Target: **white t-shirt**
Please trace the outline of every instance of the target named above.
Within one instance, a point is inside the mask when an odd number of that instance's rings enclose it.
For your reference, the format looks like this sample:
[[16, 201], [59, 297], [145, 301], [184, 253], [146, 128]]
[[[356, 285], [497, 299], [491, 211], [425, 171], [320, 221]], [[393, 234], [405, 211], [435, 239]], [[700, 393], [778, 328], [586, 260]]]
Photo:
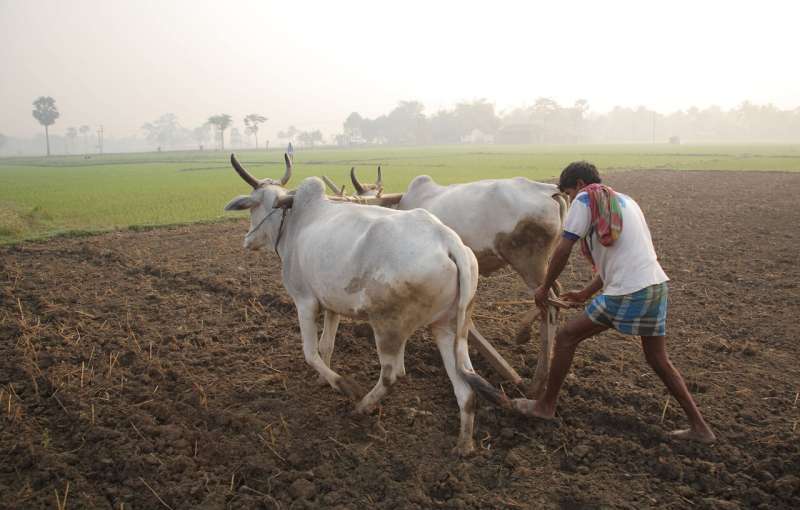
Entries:
[[575, 240], [582, 239], [589, 235], [589, 247], [597, 269], [603, 281], [603, 293], [609, 295], [620, 295], [629, 294], [649, 286], [667, 281], [668, 278], [659, 263], [653, 245], [651, 235], [643, 214], [637, 203], [626, 195], [617, 193], [622, 215], [622, 230], [619, 238], [610, 246], [602, 246], [591, 224], [591, 211], [589, 207], [589, 198], [587, 192], [582, 192], [577, 195], [568, 212], [564, 227], [564, 237]]

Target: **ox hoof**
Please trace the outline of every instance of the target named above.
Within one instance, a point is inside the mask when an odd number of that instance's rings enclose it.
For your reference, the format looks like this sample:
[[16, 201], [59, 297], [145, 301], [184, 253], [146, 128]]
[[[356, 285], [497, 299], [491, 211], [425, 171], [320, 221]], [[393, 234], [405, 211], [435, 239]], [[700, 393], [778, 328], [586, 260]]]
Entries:
[[474, 442], [471, 437], [469, 440], [459, 440], [458, 444], [452, 449], [452, 453], [457, 455], [460, 457], [466, 457], [470, 455], [475, 452]]
[[320, 386], [326, 386], [329, 384], [327, 380], [322, 375], [318, 375], [317, 380], [317, 385]]
[[363, 415], [365, 416], [373, 414], [379, 407], [377, 403], [365, 403], [363, 400], [357, 404], [355, 409], [357, 414]]
[[364, 393], [360, 386], [352, 379], [348, 377], [342, 376], [337, 383], [337, 387], [336, 389], [349, 398], [355, 401], [360, 400]]

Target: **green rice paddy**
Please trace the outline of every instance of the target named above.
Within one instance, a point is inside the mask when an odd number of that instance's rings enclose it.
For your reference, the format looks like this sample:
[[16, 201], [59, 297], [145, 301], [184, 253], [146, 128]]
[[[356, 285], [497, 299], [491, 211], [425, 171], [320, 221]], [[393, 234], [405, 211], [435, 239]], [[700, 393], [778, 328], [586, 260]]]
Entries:
[[[249, 188], [230, 168], [228, 152], [186, 152], [92, 155], [88, 160], [81, 156], [0, 159], [0, 244], [63, 234], [210, 221], [241, 216], [245, 213], [226, 213], [221, 209], [233, 196], [248, 192]], [[720, 145], [641, 145], [479, 146], [459, 146], [297, 150], [290, 188], [306, 177], [327, 175], [352, 190], [348, 176], [350, 167], [355, 166], [363, 183], [374, 181], [377, 165], [382, 165], [386, 192], [402, 192], [414, 176], [427, 173], [440, 183], [463, 182], [482, 179], [524, 176], [534, 180], [553, 180], [567, 163], [580, 159], [592, 161], [604, 172], [634, 169], [800, 171], [800, 144]], [[284, 171], [282, 151], [238, 151], [239, 160], [257, 177], [280, 177]]]

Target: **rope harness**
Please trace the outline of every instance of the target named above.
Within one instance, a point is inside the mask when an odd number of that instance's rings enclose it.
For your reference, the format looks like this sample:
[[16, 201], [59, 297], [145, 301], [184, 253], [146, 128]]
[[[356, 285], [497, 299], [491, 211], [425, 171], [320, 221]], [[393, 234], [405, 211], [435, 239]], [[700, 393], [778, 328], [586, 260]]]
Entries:
[[278, 245], [282, 235], [284, 223], [289, 208], [282, 208], [283, 211], [278, 233], [274, 246], [274, 250], [280, 261], [281, 258], [278, 252]]
[[277, 237], [274, 246], [274, 250], [276, 254], [280, 260], [280, 256], [278, 253], [278, 244], [282, 236], [283, 228], [285, 220], [288, 210], [288, 208], [275, 208], [260, 221], [258, 225], [251, 229], [246, 235], [247, 237], [256, 232], [272, 215], [282, 209], [282, 216]]
[[265, 218], [260, 221], [258, 225], [248, 231], [245, 237], [249, 236], [258, 230], [265, 221], [273, 214], [278, 211], [278, 209], [274, 209], [274, 210], [265, 216]]

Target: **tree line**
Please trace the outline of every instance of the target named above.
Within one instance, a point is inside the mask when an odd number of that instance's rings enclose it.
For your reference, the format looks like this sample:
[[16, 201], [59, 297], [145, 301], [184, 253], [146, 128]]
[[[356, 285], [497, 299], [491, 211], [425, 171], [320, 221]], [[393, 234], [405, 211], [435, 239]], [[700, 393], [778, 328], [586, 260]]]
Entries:
[[342, 133], [333, 138], [340, 145], [377, 144], [402, 145], [468, 143], [522, 143], [526, 144], [567, 143], [638, 142], [721, 141], [797, 141], [800, 137], [800, 107], [793, 110], [782, 110], [771, 104], [759, 105], [746, 101], [727, 111], [717, 106], [700, 109], [695, 107], [667, 114], [660, 113], [642, 106], [636, 108], [616, 107], [606, 113], [591, 113], [586, 99], [565, 107], [551, 98], [537, 98], [532, 106], [520, 107], [498, 114], [493, 105], [484, 99], [459, 103], [452, 109], [444, 109], [426, 116], [422, 102], [402, 101], [389, 113], [370, 119], [353, 112], [344, 120]]
[[[172, 113], [165, 113], [152, 122], [144, 123], [141, 128], [145, 133], [145, 140], [158, 150], [166, 149], [185, 148], [188, 143], [194, 143], [201, 151], [209, 141], [215, 142], [220, 150], [225, 150], [225, 131], [232, 125], [233, 119], [229, 114], [212, 115], [201, 125], [193, 129], [187, 129], [179, 124], [177, 116]], [[60, 116], [54, 97], [42, 96], [34, 101], [32, 115], [44, 129], [45, 154], [49, 157], [51, 153], [50, 128]], [[84, 144], [83, 150], [85, 154], [90, 152], [89, 142], [90, 126], [84, 125], [79, 127], [69, 126], [63, 136], [66, 154], [75, 151], [75, 141], [79, 133], [83, 136]], [[255, 142], [255, 148], [259, 147], [258, 136], [260, 125], [268, 120], [264, 115], [253, 113], [243, 118], [245, 136], [252, 136]], [[231, 128], [230, 135], [231, 143], [236, 146], [242, 146], [242, 133], [236, 128]], [[97, 132], [97, 148], [102, 154], [103, 135], [101, 125]], [[8, 138], [0, 133], [0, 150], [7, 143]], [[322, 141], [321, 133], [317, 131], [318, 137], [314, 136], [312, 141]], [[264, 142], [267, 149], [268, 142]]]
[[[214, 149], [225, 150], [225, 133], [230, 127], [229, 136], [229, 143], [234, 147], [242, 147], [246, 145], [247, 138], [251, 136], [256, 149], [260, 148], [258, 137], [260, 125], [268, 121], [265, 116], [255, 113], [243, 117], [244, 133], [237, 127], [233, 127], [233, 117], [228, 114], [211, 115], [205, 123], [193, 129], [184, 128], [179, 123], [176, 115], [168, 112], [152, 122], [144, 124], [142, 128], [146, 134], [146, 140], [153, 145], [166, 148], [177, 148], [186, 147], [190, 139], [202, 151], [209, 142], [213, 142]], [[292, 126], [285, 130], [278, 131], [277, 136], [284, 141], [293, 141], [305, 146], [312, 147], [325, 141], [322, 132], [318, 130], [308, 131], [301, 131]], [[264, 140], [263, 149], [269, 149], [269, 140]]]
[[[230, 128], [230, 142], [235, 146], [241, 146], [243, 137], [241, 132], [237, 127], [232, 127], [233, 117], [228, 114], [211, 115], [204, 124], [189, 130], [181, 126], [176, 115], [172, 113], [165, 113], [154, 121], [146, 123], [141, 127], [146, 134], [146, 140], [160, 150], [164, 148], [177, 148], [185, 146], [191, 140], [201, 151], [212, 141], [217, 149], [225, 150], [225, 132]], [[259, 149], [258, 134], [261, 125], [269, 119], [258, 113], [247, 114], [243, 119], [245, 136], [252, 136], [255, 142], [255, 147]], [[264, 142], [267, 149], [268, 142]]]
[[[354, 111], [343, 121], [341, 133], [332, 135], [328, 143], [343, 146], [374, 144], [409, 145], [469, 143], [539, 144], [627, 142], [734, 141], [796, 141], [800, 139], [800, 107], [785, 111], [771, 104], [760, 105], [747, 101], [732, 109], [724, 110], [717, 105], [702, 109], [694, 107], [666, 114], [642, 106], [634, 108], [617, 106], [607, 113], [592, 113], [585, 99], [565, 107], [551, 98], [540, 97], [530, 106], [519, 107], [498, 113], [493, 104], [484, 99], [458, 103], [451, 109], [442, 109], [430, 115], [426, 114], [424, 105], [418, 101], [401, 101], [388, 113], [370, 119]], [[181, 126], [175, 113], [165, 113], [153, 121], [141, 125], [150, 148], [173, 150], [192, 147], [202, 150], [207, 147], [224, 150], [226, 131], [233, 147], [251, 146], [269, 148], [269, 140], [259, 143], [260, 126], [269, 120], [258, 112], [243, 116], [243, 131], [233, 125], [234, 119], [230, 114], [211, 115], [202, 125], [190, 129]], [[77, 139], [81, 139], [83, 152], [103, 151], [103, 127], [69, 126], [61, 137], [66, 153], [79, 152]], [[43, 126], [46, 155], [51, 153], [50, 128], [60, 116], [55, 100], [47, 95], [34, 100], [32, 115]], [[299, 131], [294, 125], [276, 133], [279, 139], [310, 147], [327, 142], [320, 130]], [[9, 143], [9, 138], [0, 133], [0, 150]], [[143, 150], [142, 146], [128, 140], [127, 147]]]

